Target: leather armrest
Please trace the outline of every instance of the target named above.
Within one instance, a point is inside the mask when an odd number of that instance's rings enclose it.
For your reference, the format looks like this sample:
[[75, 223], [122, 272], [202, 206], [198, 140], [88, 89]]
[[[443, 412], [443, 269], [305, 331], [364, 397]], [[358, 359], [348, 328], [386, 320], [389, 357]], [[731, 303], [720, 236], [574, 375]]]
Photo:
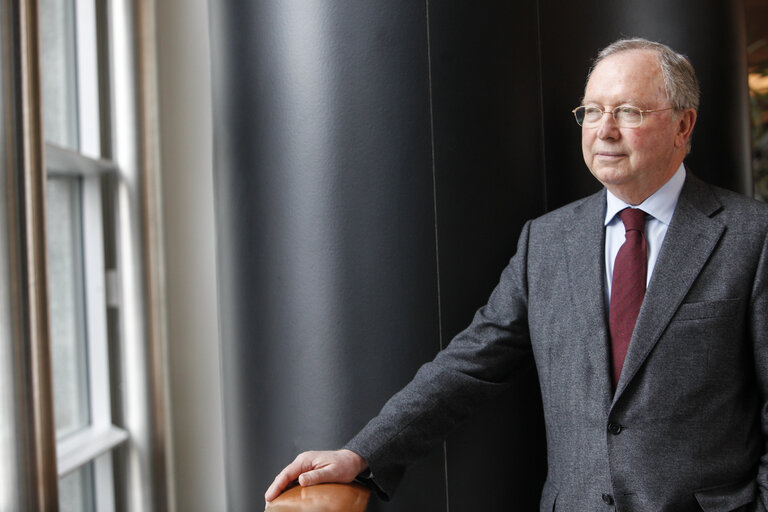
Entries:
[[296, 486], [285, 491], [277, 498], [267, 505], [265, 512], [364, 512], [370, 496], [370, 490], [358, 484], [333, 484], [322, 484], [305, 487]]

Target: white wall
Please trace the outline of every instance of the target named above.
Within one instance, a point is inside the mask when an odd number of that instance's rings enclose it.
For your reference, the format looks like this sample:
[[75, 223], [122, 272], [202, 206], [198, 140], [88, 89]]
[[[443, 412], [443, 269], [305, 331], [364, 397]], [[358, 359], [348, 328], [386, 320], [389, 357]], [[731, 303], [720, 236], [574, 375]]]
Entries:
[[157, 2], [157, 31], [165, 257], [167, 286], [171, 414], [175, 475], [176, 509], [181, 512], [226, 510], [220, 381], [217, 298], [216, 290], [212, 160], [211, 93], [208, 13], [207, 0], [161, 0]]

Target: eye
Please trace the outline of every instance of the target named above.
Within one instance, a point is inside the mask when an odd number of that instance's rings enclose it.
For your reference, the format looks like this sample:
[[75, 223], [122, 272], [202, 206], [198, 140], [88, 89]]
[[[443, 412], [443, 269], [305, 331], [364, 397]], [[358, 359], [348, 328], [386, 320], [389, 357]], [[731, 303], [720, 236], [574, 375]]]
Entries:
[[584, 120], [587, 122], [593, 122], [599, 120], [602, 116], [603, 112], [600, 108], [593, 106], [584, 106]]
[[641, 112], [639, 108], [627, 105], [617, 107], [614, 111], [614, 115], [618, 120], [630, 123], [637, 123], [641, 118]]

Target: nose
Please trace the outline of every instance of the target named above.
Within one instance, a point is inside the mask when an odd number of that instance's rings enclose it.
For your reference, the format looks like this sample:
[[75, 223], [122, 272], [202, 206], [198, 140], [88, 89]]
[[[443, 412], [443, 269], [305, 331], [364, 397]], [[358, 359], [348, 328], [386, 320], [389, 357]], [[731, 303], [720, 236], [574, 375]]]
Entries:
[[618, 126], [611, 112], [605, 112], [602, 117], [598, 127], [597, 136], [601, 139], [614, 139], [619, 137], [620, 133]]

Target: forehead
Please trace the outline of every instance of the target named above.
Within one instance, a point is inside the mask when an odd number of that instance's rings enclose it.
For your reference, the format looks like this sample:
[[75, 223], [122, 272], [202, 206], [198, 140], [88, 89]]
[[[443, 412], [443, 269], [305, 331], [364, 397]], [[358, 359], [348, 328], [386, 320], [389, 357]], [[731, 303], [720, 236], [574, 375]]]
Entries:
[[658, 106], [664, 102], [666, 98], [662, 73], [658, 58], [654, 52], [643, 50], [632, 50], [619, 53], [606, 58], [597, 65], [592, 73], [586, 87], [584, 101], [613, 106], [623, 103], [632, 103], [641, 106]]

